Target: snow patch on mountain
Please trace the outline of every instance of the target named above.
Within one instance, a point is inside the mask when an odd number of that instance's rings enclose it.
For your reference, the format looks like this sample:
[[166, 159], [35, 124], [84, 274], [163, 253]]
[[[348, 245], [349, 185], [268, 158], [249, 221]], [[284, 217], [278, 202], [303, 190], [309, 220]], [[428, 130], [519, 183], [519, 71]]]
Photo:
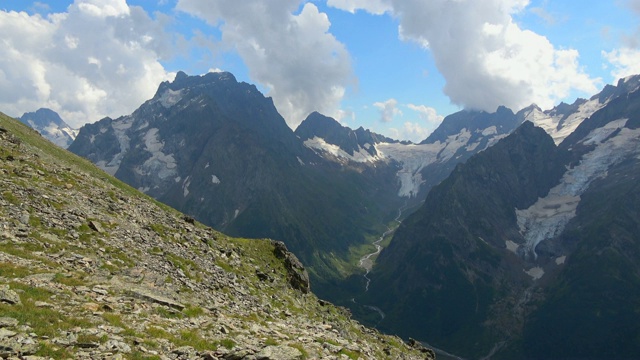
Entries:
[[178, 90], [165, 89], [167, 90], [163, 93], [158, 101], [160, 102], [162, 106], [166, 108], [170, 108], [171, 107], [177, 103], [182, 99], [183, 95], [182, 89]]
[[547, 112], [545, 112], [534, 106], [531, 111], [525, 115], [525, 120], [530, 121], [547, 132], [553, 139], [556, 145], [560, 144], [565, 138], [575, 131], [575, 130], [583, 121], [608, 104], [608, 101], [603, 103], [596, 97], [579, 105], [578, 109], [563, 120], [564, 114], [551, 115]]
[[187, 197], [190, 191], [189, 192], [189, 187], [191, 183], [191, 178], [192, 177], [188, 176], [187, 177], [184, 181], [182, 186], [183, 192], [183, 197]]
[[393, 159], [402, 165], [402, 169], [397, 174], [401, 186], [397, 196], [404, 197], [412, 197], [417, 196], [421, 186], [424, 182], [420, 171], [430, 164], [436, 162], [438, 158], [438, 154], [444, 146], [440, 143], [415, 145], [417, 144], [385, 143], [380, 143], [375, 145], [376, 150], [380, 157], [386, 159]]
[[141, 169], [145, 175], [154, 175], [163, 180], [171, 176], [177, 175], [177, 164], [173, 154], [168, 155], [162, 152], [164, 146], [163, 142], [159, 140], [158, 133], [159, 129], [155, 128], [150, 128], [143, 138], [146, 150], [151, 154], [151, 157], [142, 164]]
[[63, 148], [67, 148], [75, 138], [78, 131], [70, 128], [71, 127], [61, 127], [53, 121], [42, 127], [38, 126], [33, 120], [27, 120], [28, 124], [34, 129], [35, 129], [46, 138], [58, 146]]
[[507, 250], [508, 250], [516, 254], [518, 254], [517, 253], [519, 246], [520, 245], [510, 240], [505, 241], [505, 243]]
[[483, 130], [482, 130], [481, 134], [484, 136], [496, 135], [498, 133], [497, 128], [496, 126], [491, 126], [487, 128]]
[[540, 199], [529, 208], [520, 210], [516, 209], [517, 221], [521, 233], [525, 239], [521, 255], [537, 257], [535, 250], [538, 244], [545, 240], [552, 239], [561, 234], [568, 222], [573, 218], [581, 196], [595, 179], [606, 176], [608, 168], [629, 156], [637, 156], [640, 152], [640, 129], [629, 129], [624, 127], [628, 119], [619, 119], [592, 131], [581, 141], [585, 145], [596, 145], [593, 150], [585, 154], [579, 164], [566, 172], [561, 180], [560, 184], [551, 189], [546, 197]]
[[465, 128], [459, 133], [454, 135], [450, 135], [444, 143], [439, 141], [429, 144], [380, 143], [375, 145], [376, 150], [382, 159], [393, 159], [402, 165], [402, 169], [397, 174], [400, 184], [400, 189], [397, 196], [404, 197], [416, 197], [424, 181], [420, 172], [426, 167], [437, 162], [443, 163], [449, 161], [457, 153], [459, 149], [466, 146], [468, 151], [474, 151], [480, 143], [468, 145], [471, 138], [471, 132]]
[[471, 133], [468, 129], [464, 128], [457, 134], [449, 136], [444, 144], [444, 147], [438, 155], [439, 161], [444, 162], [450, 160], [456, 153], [460, 148], [468, 144], [468, 143], [471, 138]]
[[341, 158], [352, 161], [360, 163], [374, 162], [381, 159], [379, 156], [374, 156], [361, 147], [351, 155], [345, 151], [337, 145], [332, 144], [328, 143], [323, 139], [317, 136], [311, 139], [304, 141], [305, 146], [311, 149], [316, 150], [330, 154], [337, 158]]
[[[119, 120], [114, 120], [111, 124], [112, 128], [120, 146], [120, 152], [113, 157], [110, 161], [103, 160], [96, 163], [96, 165], [111, 175], [114, 176], [121, 164], [122, 160], [129, 149], [130, 145], [130, 139], [126, 133], [130, 129], [134, 122], [134, 118], [130, 116], [126, 116]], [[103, 133], [109, 130], [106, 127], [99, 130]]]
[[543, 277], [544, 273], [544, 270], [540, 267], [534, 267], [524, 272], [526, 273], [530, 276], [531, 276], [533, 280], [538, 280]]

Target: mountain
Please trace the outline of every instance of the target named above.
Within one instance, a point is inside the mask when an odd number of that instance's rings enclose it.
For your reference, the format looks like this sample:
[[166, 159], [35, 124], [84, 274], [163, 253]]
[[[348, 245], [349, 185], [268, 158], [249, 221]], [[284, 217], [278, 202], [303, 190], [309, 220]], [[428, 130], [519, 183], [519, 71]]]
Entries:
[[409, 347], [400, 338], [383, 335], [352, 320], [348, 312], [319, 299], [309, 291], [306, 271], [281, 242], [231, 238], [155, 201], [103, 172], [89, 162], [53, 145], [16, 120], [0, 113], [0, 170], [3, 174], [0, 196], [0, 352], [1, 358], [48, 359], [266, 359], [355, 358], [434, 359], [432, 351], [419, 346]]
[[544, 112], [533, 106], [520, 112], [523, 117], [537, 122], [542, 128], [527, 120], [509, 136], [455, 168], [451, 175], [429, 193], [423, 206], [403, 222], [389, 245], [379, 256], [371, 277], [370, 291], [357, 301], [378, 306], [386, 315], [378, 326], [384, 330], [425, 340], [433, 345], [468, 358], [634, 358], [640, 349], [637, 303], [640, 298], [640, 265], [636, 262], [640, 247], [637, 187], [640, 163], [640, 76], [621, 79], [615, 87], [609, 86], [596, 96]]
[[418, 204], [422, 202], [431, 188], [447, 177], [457, 164], [465, 161], [474, 154], [487, 148], [509, 134], [525, 120], [522, 114], [515, 114], [509, 109], [501, 107], [494, 113], [464, 110], [447, 116], [442, 123], [429, 137], [419, 144], [414, 144], [396, 141], [360, 128], [355, 131], [341, 125], [335, 120], [316, 113], [310, 115], [296, 130], [296, 134], [303, 140], [305, 145], [328, 160], [343, 163], [358, 163], [378, 167], [390, 163], [397, 168], [395, 175], [400, 186], [388, 190], [397, 192], [397, 196], [404, 198], [409, 204]]
[[52, 110], [44, 108], [42, 108], [34, 112], [24, 113], [19, 119], [22, 122], [28, 125], [37, 131], [46, 138], [55, 144], [63, 148], [68, 148], [75, 138], [77, 134], [77, 130], [72, 128], [60, 118], [58, 114]]
[[253, 85], [238, 83], [231, 73], [212, 73], [202, 76], [189, 76], [179, 71], [174, 81], [161, 83], [154, 97], [130, 115], [115, 119], [106, 118], [83, 127], [69, 150], [89, 159], [106, 171], [134, 187], [206, 224], [235, 236], [278, 239], [284, 241], [309, 269], [315, 289], [320, 295], [345, 305], [364, 286], [358, 259], [370, 252], [371, 244], [392, 225], [400, 210], [400, 218], [421, 204], [430, 188], [444, 179], [458, 163], [490, 146], [513, 130], [524, 119], [502, 107], [495, 113], [464, 111], [445, 118], [437, 139], [433, 137], [420, 144], [400, 142], [361, 128], [354, 130], [318, 113], [311, 113], [293, 133], [268, 98], [264, 97]]
[[325, 156], [335, 156], [338, 161], [342, 159], [358, 162], [364, 162], [379, 159], [379, 154], [374, 145], [380, 143], [399, 143], [399, 141], [391, 139], [364, 129], [361, 127], [355, 130], [349, 128], [341, 125], [334, 119], [323, 115], [317, 112], [313, 112], [301, 123], [295, 131], [295, 134], [304, 142], [307, 147], [323, 151]]
[[252, 85], [240, 83], [229, 73], [212, 73], [202, 76], [189, 76], [180, 71], [173, 82], [162, 82], [155, 96], [130, 115], [115, 119], [106, 118], [83, 127], [69, 150], [87, 158], [111, 174], [160, 201], [188, 214], [202, 222], [234, 236], [257, 238], [266, 237], [281, 240], [307, 265], [318, 291], [322, 292], [322, 280], [342, 277], [343, 264], [348, 262], [351, 247], [367, 244], [365, 236], [382, 232], [381, 227], [399, 206], [388, 203], [401, 200], [382, 194], [377, 180], [385, 170], [371, 169], [346, 169], [328, 162], [304, 145], [279, 115], [270, 98], [266, 98]]

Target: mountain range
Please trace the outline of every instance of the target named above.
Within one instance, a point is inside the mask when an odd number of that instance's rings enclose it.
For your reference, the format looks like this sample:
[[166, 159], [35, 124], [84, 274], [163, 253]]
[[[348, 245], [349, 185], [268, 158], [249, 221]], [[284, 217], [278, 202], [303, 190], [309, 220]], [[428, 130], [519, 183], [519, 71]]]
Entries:
[[[289, 129], [269, 98], [264, 97], [252, 84], [238, 83], [231, 73], [214, 73], [192, 77], [180, 72], [174, 81], [161, 83], [155, 96], [130, 115], [85, 125], [69, 149], [134, 187], [208, 225], [235, 236], [282, 239], [309, 269], [313, 289], [323, 297], [353, 309], [355, 315], [383, 330], [418, 339], [458, 355], [471, 358], [631, 358], [638, 352], [637, 305], [640, 270], [635, 264], [638, 253], [637, 181], [639, 156], [637, 107], [640, 76], [621, 79], [616, 86], [607, 85], [598, 95], [544, 111], [534, 105], [516, 112], [502, 106], [493, 113], [465, 110], [449, 115], [429, 137], [418, 144], [397, 141], [361, 128], [353, 130], [324, 115], [312, 112], [295, 131]], [[373, 254], [373, 243], [388, 242], [371, 273], [364, 276], [358, 260]], [[388, 238], [398, 220], [403, 220], [392, 239]]]
[[[491, 124], [494, 115], [475, 112], [465, 112], [444, 123], [461, 123], [477, 116], [485, 116], [488, 129], [473, 128], [474, 134], [456, 125], [445, 141], [438, 139], [422, 144], [401, 143], [363, 129], [352, 130], [341, 125], [335, 120], [314, 112], [293, 132], [275, 108], [271, 99], [265, 97], [252, 85], [238, 82], [231, 73], [212, 73], [202, 76], [189, 76], [180, 71], [173, 82], [162, 82], [154, 97], [130, 115], [114, 119], [106, 118], [83, 127], [69, 150], [89, 159], [109, 173], [161, 201], [231, 235], [256, 238], [268, 237], [284, 241], [309, 269], [316, 291], [334, 301], [345, 286], [344, 281], [359, 270], [354, 259], [369, 248], [372, 239], [384, 232], [401, 206], [418, 206], [429, 188], [446, 176], [452, 165], [481, 150], [517, 126], [517, 119], [510, 111], [504, 110], [513, 122], [507, 126]], [[440, 163], [440, 172], [430, 171]]]
[[638, 304], [640, 285], [638, 260], [640, 241], [637, 231], [640, 227], [638, 188], [640, 159], [639, 76], [620, 80], [616, 87], [610, 86], [589, 100], [580, 100], [571, 106], [563, 105], [545, 113], [534, 107], [527, 110], [526, 122], [510, 135], [492, 147], [457, 166], [449, 177], [431, 190], [423, 206], [404, 221], [388, 246], [380, 255], [372, 273], [370, 290], [362, 300], [374, 304], [387, 314], [378, 326], [384, 330], [416, 337], [465, 357], [518, 358], [634, 358], [640, 349]]

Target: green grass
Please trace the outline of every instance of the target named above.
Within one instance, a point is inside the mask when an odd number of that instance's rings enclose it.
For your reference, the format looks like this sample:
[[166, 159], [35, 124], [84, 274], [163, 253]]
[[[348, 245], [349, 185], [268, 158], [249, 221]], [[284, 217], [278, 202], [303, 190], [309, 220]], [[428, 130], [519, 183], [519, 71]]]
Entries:
[[[159, 338], [168, 340], [178, 347], [185, 346], [191, 346], [198, 351], [216, 350], [219, 344], [220, 345], [224, 346], [225, 340], [219, 342], [211, 341], [202, 337], [197, 330], [181, 330], [177, 336], [157, 326], [147, 326], [145, 333], [145, 337], [150, 338]], [[236, 345], [231, 341], [234, 344], [231, 348]]]
[[189, 318], [193, 318], [204, 315], [205, 312], [204, 309], [198, 306], [190, 305], [188, 305], [183, 311], [184, 314]]
[[358, 352], [352, 351], [346, 349], [342, 349], [339, 353], [341, 355], [345, 355], [350, 359], [356, 360], [360, 358], [361, 356], [362, 355]]
[[108, 335], [104, 335], [100, 337], [96, 335], [92, 334], [79, 334], [77, 340], [78, 343], [104, 343], [108, 341]]
[[170, 253], [165, 254], [165, 258], [172, 263], [172, 265], [179, 269], [189, 278], [196, 281], [201, 281], [202, 279], [200, 273], [202, 270], [194, 261], [187, 259], [181, 257]]
[[89, 320], [66, 315], [55, 309], [44, 307], [38, 307], [34, 304], [38, 301], [49, 302], [53, 293], [47, 290], [17, 283], [11, 283], [10, 288], [21, 290], [20, 294], [21, 304], [14, 305], [0, 304], [0, 313], [4, 316], [12, 317], [16, 319], [22, 324], [27, 324], [32, 327], [34, 332], [40, 336], [45, 336], [54, 337], [62, 330], [67, 330], [76, 327], [90, 328], [93, 324]]
[[68, 359], [73, 357], [72, 353], [70, 352], [68, 348], [62, 347], [58, 347], [50, 343], [42, 342], [39, 347], [39, 348], [34, 355], [38, 356], [49, 359], [49, 358], [56, 359]]
[[219, 345], [227, 349], [233, 349], [237, 344], [233, 340], [229, 338], [226, 338], [219, 341]]
[[122, 328], [126, 328], [126, 326], [120, 314], [110, 313], [103, 313], [102, 315], [103, 319], [113, 326]]
[[87, 285], [86, 279], [86, 274], [79, 272], [73, 272], [75, 273], [64, 274], [60, 273], [56, 273], [52, 281], [69, 286], [78, 286]]
[[5, 200], [14, 205], [19, 205], [20, 203], [20, 201], [12, 192], [8, 191], [4, 191], [2, 194], [2, 196]]
[[165, 318], [174, 319], [181, 319], [185, 317], [186, 315], [176, 310], [172, 309], [162, 306], [158, 306], [153, 309], [153, 313], [154, 313], [161, 316]]
[[294, 343], [290, 344], [286, 344], [291, 347], [298, 349], [302, 354], [301, 360], [305, 360], [309, 358], [309, 354], [308, 353], [302, 344], [297, 343]]
[[49, 250], [40, 243], [28, 242], [20, 243], [8, 242], [6, 243], [0, 243], [0, 251], [20, 258], [39, 261], [43, 264], [54, 267], [58, 265], [50, 260], [44, 256], [37, 255], [36, 252], [44, 252]]
[[162, 224], [153, 223], [148, 225], [150, 229], [157, 233], [160, 236], [164, 238], [170, 233], [169, 228]]
[[32, 268], [30, 268], [12, 264], [13, 263], [0, 262], [0, 277], [13, 278], [22, 278], [27, 276], [32, 275], [37, 272]]

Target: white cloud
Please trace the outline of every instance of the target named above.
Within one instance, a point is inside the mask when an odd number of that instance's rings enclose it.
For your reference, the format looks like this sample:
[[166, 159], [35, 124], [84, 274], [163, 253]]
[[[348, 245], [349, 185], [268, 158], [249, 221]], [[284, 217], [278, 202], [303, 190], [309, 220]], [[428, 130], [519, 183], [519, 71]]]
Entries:
[[358, 10], [364, 10], [372, 14], [381, 15], [392, 10], [391, 6], [387, 0], [327, 0], [327, 5], [333, 7], [353, 13], [354, 13]]
[[529, 0], [487, 0], [483, 1], [467, 0], [389, 0], [393, 8], [392, 13], [399, 21], [399, 31], [401, 39], [416, 42], [430, 51], [440, 72], [446, 80], [444, 91], [453, 103], [467, 108], [494, 111], [501, 104], [517, 110], [534, 102], [544, 108], [550, 107], [574, 90], [590, 93], [596, 92], [600, 79], [594, 79], [584, 72], [578, 62], [579, 53], [575, 50], [555, 48], [544, 36], [520, 28], [513, 20], [513, 15], [523, 11], [529, 4]]
[[130, 113], [142, 103], [153, 95], [159, 83], [171, 77], [159, 62], [160, 57], [171, 54], [171, 46], [164, 31], [164, 19], [151, 19], [145, 11], [138, 7], [129, 7], [124, 0], [77, 0], [63, 13], [52, 14], [45, 18], [37, 14], [31, 16], [23, 12], [10, 12], [0, 11], [0, 32], [2, 36], [0, 50], [0, 110], [14, 116], [43, 107], [48, 107], [58, 112], [72, 126], [77, 127], [88, 122], [93, 122], [105, 116], [117, 116]]
[[103, 18], [110, 17], [124, 16], [129, 15], [129, 7], [126, 2], [126, 0], [84, 0], [80, 1], [76, 1], [75, 6], [82, 12], [94, 16]]
[[37, 13], [46, 13], [50, 11], [50, 7], [48, 4], [36, 1], [37, 2], [34, 2], [30, 9], [32, 12]]
[[418, 113], [421, 120], [422, 120], [429, 124], [433, 125], [437, 125], [441, 123], [444, 118], [442, 115], [438, 115], [436, 109], [423, 105], [408, 104], [407, 107], [412, 110]]
[[[622, 41], [623, 45], [619, 49], [614, 49], [608, 52], [602, 50], [602, 56], [608, 63], [604, 68], [609, 68], [608, 64], [612, 67], [611, 74], [614, 80], [626, 77], [632, 75], [640, 74], [640, 26], [634, 33], [623, 36]], [[627, 0], [626, 5], [629, 8], [638, 16], [640, 16], [640, 0]]]
[[394, 117], [397, 116], [402, 115], [402, 111], [397, 107], [398, 103], [394, 98], [387, 100], [383, 102], [377, 102], [372, 105], [380, 110], [380, 121], [386, 123], [393, 121]]
[[408, 122], [404, 122], [403, 127], [399, 129], [397, 128], [391, 128], [387, 129], [388, 133], [391, 138], [403, 141], [404, 140], [408, 140], [414, 143], [418, 143], [426, 139], [433, 130], [429, 128], [423, 127], [420, 123], [412, 122], [406, 121]]
[[293, 129], [312, 111], [318, 111], [334, 117], [340, 116], [338, 110], [347, 85], [352, 81], [351, 59], [345, 47], [329, 32], [330, 22], [326, 14], [320, 12], [313, 3], [305, 3], [300, 11], [301, 0], [282, 0], [278, 1], [250, 0], [239, 1], [231, 0], [222, 0], [213, 2], [206, 0], [179, 0], [176, 8], [203, 19], [213, 26], [219, 26], [222, 33], [222, 41], [237, 51], [247, 66], [251, 79], [268, 89], [267, 95], [272, 97], [277, 108]]
[[[405, 121], [401, 129], [394, 128], [390, 129], [392, 136], [390, 137], [402, 140], [407, 140], [418, 143], [427, 138], [432, 131], [441, 123], [444, 118], [443, 116], [437, 114], [437, 111], [433, 108], [423, 105], [407, 104], [406, 108], [416, 113], [420, 121]], [[412, 114], [406, 114], [406, 117], [412, 117]]]
[[640, 50], [624, 47], [624, 48], [613, 50], [609, 52], [602, 52], [603, 57], [614, 67], [611, 73], [614, 79], [618, 79], [633, 75], [640, 74]]

